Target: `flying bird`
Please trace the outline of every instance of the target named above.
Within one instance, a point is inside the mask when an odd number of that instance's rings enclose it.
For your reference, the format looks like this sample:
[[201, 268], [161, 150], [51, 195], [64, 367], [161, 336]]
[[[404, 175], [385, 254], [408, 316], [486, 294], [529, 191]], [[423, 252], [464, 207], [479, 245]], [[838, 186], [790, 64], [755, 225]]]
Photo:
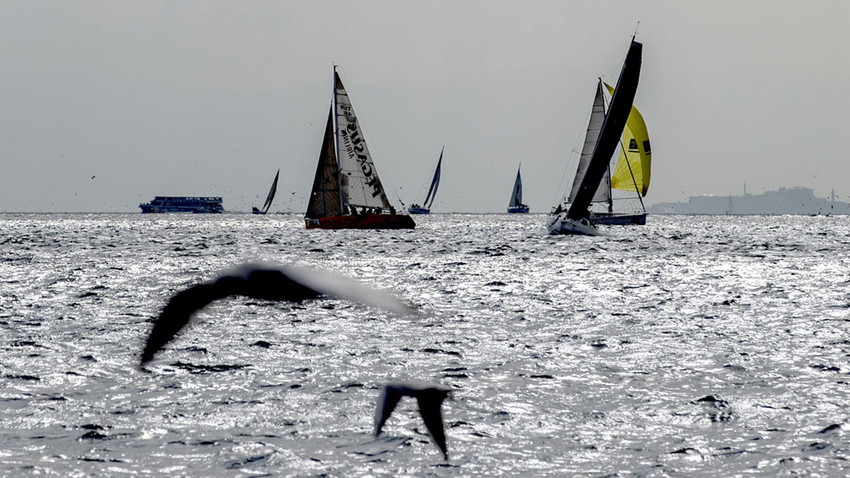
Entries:
[[156, 319], [141, 356], [141, 366], [148, 362], [189, 323], [195, 313], [214, 301], [232, 296], [245, 296], [262, 300], [299, 302], [304, 300], [327, 296], [350, 300], [404, 314], [414, 313], [413, 309], [391, 294], [370, 288], [352, 279], [343, 277], [329, 272], [292, 266], [284, 266], [264, 264], [244, 264], [211, 281], [195, 285], [179, 292], [170, 299]]
[[442, 402], [451, 394], [451, 389], [440, 387], [425, 383], [407, 382], [405, 383], [385, 384], [378, 401], [375, 417], [375, 436], [379, 435], [385, 423], [403, 396], [414, 397], [417, 401], [420, 414], [432, 438], [443, 454], [445, 459], [448, 460], [445, 432], [441, 411]]

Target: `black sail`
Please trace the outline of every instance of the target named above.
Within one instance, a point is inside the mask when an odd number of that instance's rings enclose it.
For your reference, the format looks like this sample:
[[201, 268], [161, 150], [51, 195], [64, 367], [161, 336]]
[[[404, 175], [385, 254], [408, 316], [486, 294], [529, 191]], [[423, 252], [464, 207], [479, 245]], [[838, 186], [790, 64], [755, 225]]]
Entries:
[[608, 167], [609, 161], [616, 149], [632, 107], [639, 80], [642, 52], [642, 43], [632, 41], [601, 131], [598, 138], [590, 163], [575, 198], [568, 211], [567, 216], [572, 219], [577, 220], [589, 216], [589, 206], [599, 186]]
[[261, 212], [265, 214], [268, 212], [275, 196], [279, 177], [279, 168], [273, 181], [270, 189]]
[[339, 176], [335, 153], [332, 111], [330, 111], [322, 146], [320, 151], [319, 160], [306, 214], [306, 218], [317, 218], [341, 215]]

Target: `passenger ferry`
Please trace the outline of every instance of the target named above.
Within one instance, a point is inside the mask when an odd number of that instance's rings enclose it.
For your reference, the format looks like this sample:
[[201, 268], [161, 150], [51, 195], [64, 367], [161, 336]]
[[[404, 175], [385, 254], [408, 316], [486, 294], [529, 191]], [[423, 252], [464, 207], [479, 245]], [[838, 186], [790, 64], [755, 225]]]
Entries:
[[184, 197], [158, 196], [148, 203], [143, 203], [139, 205], [143, 213], [157, 213], [180, 212], [203, 213], [223, 213], [222, 197]]

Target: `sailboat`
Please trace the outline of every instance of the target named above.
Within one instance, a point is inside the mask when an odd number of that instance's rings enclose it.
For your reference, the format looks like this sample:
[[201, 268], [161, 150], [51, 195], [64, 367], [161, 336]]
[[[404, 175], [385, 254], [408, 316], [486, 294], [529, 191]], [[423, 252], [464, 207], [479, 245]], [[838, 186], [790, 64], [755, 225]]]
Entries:
[[334, 65], [334, 87], [331, 104], [316, 172], [305, 217], [306, 229], [413, 229], [416, 225], [410, 216], [396, 213], [395, 208], [390, 204], [374, 164], [348, 95]]
[[522, 203], [522, 183], [520, 170], [521, 168], [521, 164], [517, 172], [513, 189], [507, 210], [508, 213], [529, 213], [529, 206]]
[[257, 207], [252, 207], [252, 214], [266, 214], [270, 207], [275, 196], [278, 182], [279, 174], [279, 168], [274, 178], [270, 189], [264, 204], [261, 209], [255, 208]]
[[435, 198], [437, 190], [439, 185], [441, 172], [441, 164], [443, 155], [444, 147], [441, 151], [436, 169], [430, 186], [424, 202], [422, 206], [415, 203], [411, 205], [411, 206], [408, 210], [410, 214], [429, 214], [431, 206]]
[[[569, 198], [570, 206], [566, 210], [560, 205], [547, 217], [547, 226], [550, 234], [575, 234], [598, 235], [599, 231], [595, 226], [591, 214], [590, 207], [599, 190], [606, 172], [610, 171], [608, 163], [616, 149], [631, 112], [632, 105], [639, 81], [642, 52], [642, 45], [633, 38], [608, 110], [603, 117], [592, 115], [585, 141], [585, 151], [589, 143], [593, 143], [593, 149], [584, 165], [580, 163], [577, 175], [578, 186], [574, 185]], [[597, 85], [597, 98], [594, 102], [594, 112], [604, 108], [601, 96], [601, 85]]]

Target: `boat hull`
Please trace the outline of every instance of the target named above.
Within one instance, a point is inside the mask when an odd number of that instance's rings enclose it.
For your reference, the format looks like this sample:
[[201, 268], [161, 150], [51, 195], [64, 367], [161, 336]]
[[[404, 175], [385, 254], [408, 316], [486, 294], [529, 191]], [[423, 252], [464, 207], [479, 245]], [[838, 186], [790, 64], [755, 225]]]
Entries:
[[591, 222], [595, 224], [612, 225], [645, 225], [646, 221], [646, 213], [629, 214], [619, 213], [591, 213]]
[[595, 236], [600, 235], [599, 230], [595, 227], [586, 219], [582, 219], [578, 221], [567, 217], [567, 213], [551, 214], [547, 219], [547, 227], [550, 235], [586, 235]]
[[430, 209], [421, 207], [411, 207], [407, 209], [410, 214], [430, 214]]
[[415, 224], [411, 217], [407, 215], [393, 214], [365, 214], [361, 215], [354, 215], [334, 216], [319, 218], [305, 218], [305, 224], [307, 229], [413, 229]]
[[529, 207], [527, 206], [517, 206], [515, 207], [510, 207], [507, 209], [507, 213], [513, 213], [511, 214], [522, 213], [528, 213], [529, 211]]

